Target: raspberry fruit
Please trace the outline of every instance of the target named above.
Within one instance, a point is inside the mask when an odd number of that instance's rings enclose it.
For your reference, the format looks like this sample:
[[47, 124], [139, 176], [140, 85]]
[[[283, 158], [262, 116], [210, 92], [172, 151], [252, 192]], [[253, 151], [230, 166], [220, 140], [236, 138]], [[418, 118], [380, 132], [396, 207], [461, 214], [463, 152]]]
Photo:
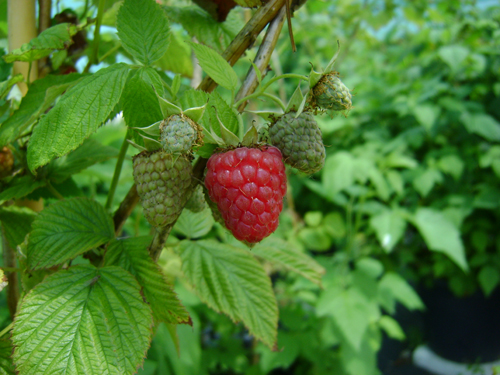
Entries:
[[313, 88], [313, 95], [315, 104], [324, 109], [331, 109], [337, 111], [349, 110], [352, 106], [352, 96], [348, 88], [343, 83], [338, 76], [339, 72], [330, 72], [332, 73], [325, 74]]
[[0, 179], [8, 176], [11, 172], [14, 164], [14, 160], [12, 152], [7, 146], [4, 146], [0, 151]]
[[286, 163], [304, 173], [311, 174], [318, 171], [323, 167], [325, 160], [325, 148], [322, 139], [322, 134], [312, 114], [308, 112], [303, 112], [295, 119], [296, 112], [289, 112], [281, 117], [270, 126], [269, 133], [271, 143], [280, 149], [285, 159]]
[[225, 152], [212, 155], [208, 161], [205, 182], [210, 198], [217, 203], [218, 208], [222, 215], [226, 226], [238, 240], [250, 243], [257, 243], [275, 231], [278, 225], [279, 215], [283, 207], [283, 198], [286, 192], [286, 175], [281, 153], [278, 148], [270, 146], [263, 146], [258, 148], [241, 147]]
[[174, 154], [188, 153], [195, 143], [202, 141], [198, 140], [200, 132], [198, 131], [198, 127], [191, 119], [186, 116], [176, 114], [161, 122], [160, 127], [160, 140], [164, 150], [169, 153]]
[[191, 196], [187, 202], [185, 206], [185, 208], [191, 211], [192, 212], [196, 213], [200, 212], [204, 210], [206, 206], [205, 198], [202, 185], [198, 185], [194, 190]]
[[184, 156], [174, 156], [166, 153], [161, 150], [155, 152], [143, 151], [135, 156], [133, 162], [133, 169], [134, 179], [137, 186], [137, 191], [140, 197], [145, 216], [151, 225], [158, 227], [163, 227], [173, 223], [177, 219], [189, 197], [188, 195], [191, 182], [191, 178], [192, 166], [190, 160]]

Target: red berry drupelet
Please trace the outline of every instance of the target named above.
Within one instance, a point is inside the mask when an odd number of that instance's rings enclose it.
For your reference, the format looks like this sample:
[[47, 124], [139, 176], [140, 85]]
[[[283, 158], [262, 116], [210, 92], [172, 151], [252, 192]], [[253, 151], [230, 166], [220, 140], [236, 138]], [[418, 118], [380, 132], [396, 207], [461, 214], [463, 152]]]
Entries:
[[277, 147], [263, 146], [259, 148], [252, 148], [242, 147], [222, 153], [212, 155], [208, 161], [205, 182], [210, 198], [216, 203], [227, 227], [238, 240], [250, 243], [257, 243], [275, 231], [278, 225], [279, 217], [283, 207], [283, 198], [286, 192], [287, 181], [281, 153]]

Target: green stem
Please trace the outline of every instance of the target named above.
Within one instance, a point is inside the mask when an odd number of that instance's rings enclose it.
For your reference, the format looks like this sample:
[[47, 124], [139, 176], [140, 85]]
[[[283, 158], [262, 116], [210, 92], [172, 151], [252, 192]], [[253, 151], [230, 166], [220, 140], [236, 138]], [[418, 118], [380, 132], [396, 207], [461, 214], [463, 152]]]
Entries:
[[100, 40], [100, 28], [102, 23], [103, 13], [104, 15], [105, 0], [99, 0], [97, 17], [96, 22], [94, 33], [94, 38], [91, 55], [88, 63], [84, 71], [88, 73], [90, 66], [98, 62], [98, 51]]
[[49, 180], [46, 181], [46, 182], [48, 190], [57, 198], [61, 200], [64, 200], [64, 198], [53, 186]]
[[105, 206], [106, 210], [110, 210], [115, 193], [119, 180], [123, 164], [125, 158], [129, 143], [127, 141], [130, 135], [130, 130], [128, 129], [126, 133], [125, 138], [121, 146], [118, 157], [113, 177]]
[[26, 83], [29, 90], [31, 83], [31, 78], [32, 64], [32, 60], [31, 62], [30, 60], [29, 65], [27, 76], [27, 81]]
[[292, 73], [288, 73], [278, 76], [274, 77], [267, 82], [261, 89], [261, 91], [265, 91], [271, 84], [281, 79], [286, 78], [296, 78], [302, 80], [309, 80], [309, 77], [302, 75]]
[[103, 61], [109, 56], [113, 54], [121, 48], [121, 43], [118, 42], [118, 44], [109, 50], [102, 56], [98, 59], [99, 63]]
[[265, 92], [260, 95], [263, 96], [274, 101], [284, 112], [286, 109], [286, 108], [282, 101], [277, 97], [271, 94]]
[[0, 332], [0, 337], [2, 337], [9, 331], [13, 328], [14, 322], [11, 322], [5, 329]]

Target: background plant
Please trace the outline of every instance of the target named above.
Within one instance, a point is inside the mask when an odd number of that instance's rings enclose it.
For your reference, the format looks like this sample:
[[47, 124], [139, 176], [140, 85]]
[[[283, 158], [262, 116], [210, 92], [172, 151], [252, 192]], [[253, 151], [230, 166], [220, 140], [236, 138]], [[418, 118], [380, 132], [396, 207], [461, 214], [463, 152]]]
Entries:
[[[71, 4], [80, 26], [57, 25], [47, 30], [54, 38], [37, 38], [30, 49], [8, 55], [5, 59], [50, 60], [52, 73], [33, 82], [22, 102], [9, 89], [23, 77], [12, 75], [9, 63], [3, 63], [1, 145], [10, 144], [16, 156], [15, 176], [5, 181], [0, 196], [2, 203], [25, 196], [34, 201], [42, 197], [47, 207], [38, 214], [29, 209], [3, 205], [0, 214], [4, 236], [3, 255], [17, 253], [19, 265], [4, 265], [6, 271], [18, 271], [23, 299], [13, 333], [13, 341], [19, 343], [14, 356], [21, 373], [41, 371], [50, 364], [41, 353], [64, 353], [66, 343], [74, 343], [74, 364], [84, 367], [92, 358], [82, 355], [90, 337], [121, 338], [116, 355], [105, 342], [98, 363], [107, 364], [110, 373], [133, 373], [155, 334], [141, 373], [174, 374], [230, 373], [265, 374], [284, 368], [295, 374], [377, 374], [377, 355], [384, 333], [395, 339], [404, 340], [406, 335], [393, 317], [398, 302], [413, 310], [424, 306], [409, 284], [444, 278], [458, 295], [472, 293], [478, 286], [488, 295], [499, 283], [498, 237], [494, 225], [498, 213], [499, 69], [499, 10], [485, 2], [440, 1], [436, 2], [347, 1], [325, 2], [309, 0], [292, 19], [298, 52], [293, 55], [286, 34], [280, 38], [270, 65], [275, 73], [309, 74], [310, 66], [324, 67], [337, 48], [332, 40], [340, 40], [342, 48], [336, 67], [346, 85], [354, 91], [353, 108], [347, 117], [318, 117], [328, 151], [324, 170], [309, 178], [291, 171], [289, 195], [277, 234], [249, 251], [213, 221], [209, 210], [194, 215], [185, 209], [172, 231], [157, 265], [144, 253], [151, 243], [150, 228], [133, 202], [131, 155], [124, 138], [139, 140], [126, 126], [145, 127], [163, 118], [155, 91], [185, 107], [208, 103], [204, 124], [215, 121], [214, 105], [223, 121], [240, 130], [242, 123], [265, 123], [248, 112], [241, 123], [230, 107], [239, 85], [228, 74], [222, 58], [187, 40], [194, 39], [223, 53], [248, 18], [248, 10], [234, 9], [221, 24], [194, 4], [169, 2], [161, 8], [150, 1], [145, 9], [120, 8], [121, 2], [76, 2]], [[261, 325], [251, 317], [254, 312], [277, 322], [277, 309], [269, 315], [258, 308], [241, 310], [214, 288], [200, 288], [202, 284], [220, 286], [229, 271], [230, 289], [236, 296], [241, 285], [263, 283], [254, 296], [279, 308], [279, 328]], [[287, 102], [297, 86], [297, 79], [289, 78], [270, 84], [263, 96], [250, 100], [247, 109], [280, 111], [271, 94]], [[222, 86], [209, 95], [191, 89], [189, 78], [198, 74], [190, 56], [194, 51], [206, 73]], [[12, 328], [6, 302], [13, 298], [3, 293], [2, 369], [11, 373], [11, 343], [6, 333]], [[234, 66], [235, 78], [254, 70], [245, 57]], [[55, 324], [51, 317], [65, 317], [59, 324], [62, 336], [44, 336], [44, 330]], [[84, 33], [79, 48], [68, 49], [70, 37]], [[214, 265], [210, 272], [195, 273], [205, 260]], [[72, 300], [60, 300], [66, 287], [71, 289]], [[77, 138], [63, 137], [74, 131], [76, 121], [80, 124]], [[58, 233], [63, 224], [71, 229], [71, 237]], [[278, 352], [273, 352], [261, 342], [272, 346], [277, 333]], [[103, 324], [116, 318], [107, 337]], [[114, 309], [100, 309], [107, 297]], [[62, 75], [75, 65], [81, 73]], [[208, 145], [201, 157], [208, 157], [213, 150]], [[214, 85], [206, 80], [201, 85], [207, 90]], [[175, 283], [178, 300], [169, 285]], [[153, 333], [150, 307], [156, 323]], [[252, 48], [247, 55], [251, 59], [257, 52]], [[85, 16], [96, 17], [100, 27]], [[132, 314], [110, 313], [124, 309]], [[149, 305], [142, 302], [140, 287]], [[118, 217], [131, 217], [123, 224]], [[419, 342], [410, 336], [410, 346]]]

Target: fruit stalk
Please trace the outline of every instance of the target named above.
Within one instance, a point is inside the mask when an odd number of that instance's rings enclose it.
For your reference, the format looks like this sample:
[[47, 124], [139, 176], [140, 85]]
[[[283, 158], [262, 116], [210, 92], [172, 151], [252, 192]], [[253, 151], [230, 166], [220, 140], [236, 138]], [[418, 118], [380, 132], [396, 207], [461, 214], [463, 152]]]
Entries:
[[123, 164], [125, 158], [129, 143], [127, 141], [130, 135], [130, 130], [127, 130], [124, 140], [120, 149], [113, 177], [105, 206], [106, 210], [111, 210], [112, 203], [121, 172]]
[[[254, 60], [254, 63], [262, 74], [262, 79], [266, 75], [268, 70], [267, 68], [282, 29], [284, 23], [286, 12], [285, 7], [282, 7], [274, 19], [270, 22], [265, 36], [260, 46], [257, 54]], [[236, 96], [235, 101], [238, 101], [254, 91], [258, 85], [257, 74], [253, 66], [250, 67], [246, 77], [241, 87]], [[238, 109], [240, 113], [245, 109], [245, 101], [239, 105]]]

